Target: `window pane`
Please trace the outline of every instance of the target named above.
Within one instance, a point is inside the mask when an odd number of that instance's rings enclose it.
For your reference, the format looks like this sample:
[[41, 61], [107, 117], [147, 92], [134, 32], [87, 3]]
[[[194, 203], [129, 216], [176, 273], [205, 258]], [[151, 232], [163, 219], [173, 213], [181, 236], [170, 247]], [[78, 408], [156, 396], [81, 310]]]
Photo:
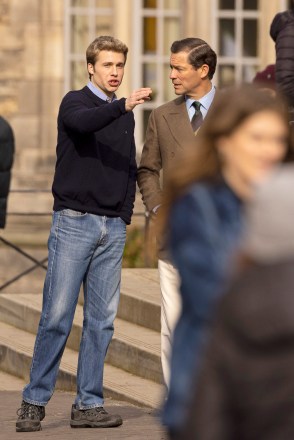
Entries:
[[96, 35], [111, 35], [112, 33], [112, 24], [113, 20], [111, 16], [101, 16], [101, 15], [96, 17]]
[[71, 19], [71, 53], [84, 53], [89, 44], [89, 25], [87, 16], [80, 15], [78, 16], [74, 15]]
[[144, 32], [143, 49], [143, 53], [146, 54], [155, 54], [156, 52], [156, 18], [154, 17], [145, 17], [143, 26]]
[[71, 5], [74, 7], [85, 7], [89, 6], [89, 0], [71, 0]]
[[245, 65], [244, 65], [242, 69], [242, 78], [244, 82], [248, 82], [251, 83], [256, 74], [257, 70], [257, 66]]
[[163, 100], [165, 101], [169, 101], [175, 99], [174, 86], [173, 88], [172, 83], [170, 79], [169, 78], [170, 70], [170, 66], [167, 64], [165, 64], [164, 67], [164, 72], [163, 85], [164, 89]]
[[223, 65], [219, 66], [219, 87], [226, 87], [234, 84], [235, 82], [235, 67], [232, 65]]
[[180, 9], [180, 2], [181, 4], [180, 0], [164, 0], [164, 8], [169, 9]]
[[144, 2], [143, 7], [146, 8], [156, 8], [157, 6], [157, 0], [144, 0]]
[[143, 65], [143, 87], [151, 87], [153, 92], [152, 95], [153, 102], [156, 98], [158, 92], [157, 89], [157, 75], [156, 64], [154, 63], [147, 63]]
[[219, 54], [222, 56], [234, 56], [236, 52], [235, 31], [235, 21], [232, 19], [220, 19], [219, 24]]
[[257, 56], [257, 20], [253, 19], [245, 19], [243, 23], [244, 23], [243, 34], [243, 56], [250, 56], [254, 57]]
[[85, 86], [88, 81], [86, 65], [87, 64], [83, 61], [75, 61], [71, 63], [71, 89], [76, 90], [81, 88]]
[[164, 21], [164, 54], [169, 56], [170, 52], [170, 47], [172, 42], [179, 39], [180, 37], [180, 24], [178, 19], [176, 18], [165, 18]]
[[243, 0], [243, 9], [246, 10], [257, 10], [258, 8], [258, 1], [256, 0]]
[[223, 9], [227, 10], [229, 9], [234, 10], [235, 8], [235, 0], [219, 0], [219, 9]]

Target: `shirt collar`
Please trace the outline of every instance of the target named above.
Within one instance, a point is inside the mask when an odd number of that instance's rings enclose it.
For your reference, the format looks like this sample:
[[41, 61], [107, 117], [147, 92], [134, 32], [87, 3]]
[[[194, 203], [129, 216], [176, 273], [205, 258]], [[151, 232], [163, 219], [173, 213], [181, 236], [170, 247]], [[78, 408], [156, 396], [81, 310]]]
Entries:
[[87, 85], [87, 86], [92, 92], [93, 93], [98, 97], [103, 100], [108, 102], [112, 102], [117, 99], [116, 95], [114, 93], [111, 101], [109, 101], [109, 97], [103, 92], [99, 89], [95, 87], [91, 81], [89, 81]]
[[[216, 90], [215, 86], [212, 86], [211, 90], [208, 93], [198, 100], [197, 101], [201, 103], [201, 106], [203, 106], [205, 110], [208, 110], [214, 98]], [[187, 109], [189, 109], [195, 100], [195, 99], [185, 96], [186, 103]]]

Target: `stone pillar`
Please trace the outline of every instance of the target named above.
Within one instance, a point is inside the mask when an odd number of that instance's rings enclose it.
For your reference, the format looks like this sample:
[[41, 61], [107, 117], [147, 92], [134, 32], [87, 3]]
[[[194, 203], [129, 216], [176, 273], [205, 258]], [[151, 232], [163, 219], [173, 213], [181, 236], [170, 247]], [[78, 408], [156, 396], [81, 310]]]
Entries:
[[131, 83], [132, 65], [133, 54], [132, 51], [132, 38], [133, 38], [131, 25], [132, 21], [132, 0], [113, 0], [113, 9], [114, 13], [113, 22], [114, 36], [122, 41], [127, 45], [129, 49], [128, 58], [126, 66], [125, 71], [123, 82], [119, 89], [118, 93], [118, 97], [127, 96], [131, 93], [132, 81]]
[[188, 37], [195, 37], [200, 38], [204, 40], [209, 44], [211, 44], [211, 7], [209, 1], [204, 1], [186, 0], [183, 2], [184, 14], [183, 12], [184, 22], [184, 34], [183, 38]]
[[268, 65], [275, 63], [275, 45], [269, 34], [270, 28], [271, 23], [274, 17], [280, 10], [280, 0], [271, 0], [270, 2], [267, 0], [260, 0], [260, 15], [261, 13], [260, 22], [259, 47], [260, 58], [261, 60], [261, 64], [260, 68], [262, 69]]
[[40, 3], [40, 44], [41, 48], [40, 61], [40, 157], [42, 168], [46, 167], [46, 165], [52, 166], [55, 162], [55, 151], [57, 136], [57, 123], [56, 123], [59, 106], [64, 92], [63, 88], [64, 70], [64, 10], [63, 1], [57, 0], [42, 0]]

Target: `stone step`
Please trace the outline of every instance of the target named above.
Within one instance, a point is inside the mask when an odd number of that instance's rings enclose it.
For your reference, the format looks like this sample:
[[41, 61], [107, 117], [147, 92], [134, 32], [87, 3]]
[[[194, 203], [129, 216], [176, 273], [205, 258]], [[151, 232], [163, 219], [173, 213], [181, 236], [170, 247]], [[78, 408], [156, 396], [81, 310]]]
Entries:
[[123, 269], [122, 273], [121, 294], [118, 316], [121, 318], [153, 330], [160, 332], [160, 321], [161, 299], [159, 284], [158, 273], [157, 269], [151, 269], [146, 268], [142, 269]]
[[0, 392], [3, 391], [18, 391], [22, 390], [25, 385], [25, 381], [21, 378], [7, 373], [3, 371], [0, 371]]
[[[136, 405], [154, 408], [159, 408], [162, 402], [163, 390], [163, 386], [156, 383], [133, 375], [106, 363], [104, 374], [104, 383], [105, 397], [111, 397], [115, 399], [127, 401]], [[35, 339], [35, 335], [0, 321], [0, 369], [17, 377], [21, 377], [27, 382], [29, 378], [29, 371], [33, 353], [33, 348]], [[63, 390], [72, 391], [76, 391], [76, 375], [78, 355], [76, 351], [66, 348], [61, 363], [56, 387]]]
[[[109, 348], [106, 360], [109, 364], [146, 379], [154, 381], [158, 383], [162, 383], [162, 374], [160, 356], [160, 334], [153, 330], [117, 318], [115, 322], [115, 332]], [[36, 334], [42, 305], [42, 294], [0, 294], [0, 320], [21, 329]], [[78, 305], [76, 311], [73, 326], [67, 344], [68, 347], [78, 351], [82, 331], [83, 315], [82, 305]]]
[[[122, 271], [121, 296], [118, 312], [118, 317], [136, 324], [160, 332], [160, 292], [157, 269], [151, 269], [145, 268], [141, 269], [130, 269], [124, 268]], [[3, 246], [0, 241], [0, 285], [23, 271], [27, 270], [34, 264], [10, 248]], [[13, 294], [24, 293], [41, 293], [43, 289], [43, 285], [46, 271], [39, 267], [4, 289], [2, 293], [9, 293]], [[24, 247], [23, 249], [39, 261], [47, 257], [47, 249], [34, 249]], [[79, 302], [83, 305], [83, 297], [81, 294]]]

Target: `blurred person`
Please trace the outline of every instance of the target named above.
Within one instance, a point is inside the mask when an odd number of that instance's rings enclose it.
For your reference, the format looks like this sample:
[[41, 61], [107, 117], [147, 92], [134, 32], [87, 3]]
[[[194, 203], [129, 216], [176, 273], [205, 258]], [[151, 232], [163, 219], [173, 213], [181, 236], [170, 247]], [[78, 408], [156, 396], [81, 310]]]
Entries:
[[188, 422], [187, 411], [192, 397], [191, 388], [207, 339], [215, 307], [224, 290], [233, 268], [233, 259], [242, 231], [242, 208], [244, 201], [250, 198], [254, 190], [255, 185], [276, 168], [281, 161], [292, 158], [292, 143], [288, 121], [287, 107], [283, 101], [259, 90], [252, 86], [249, 85], [220, 91], [199, 133], [197, 149], [191, 150], [177, 165], [172, 171], [166, 189], [166, 209], [165, 214], [169, 230], [169, 237], [172, 259], [180, 274], [181, 284], [182, 311], [174, 333], [170, 388], [167, 401], [164, 409], [163, 420], [170, 432], [171, 438], [179, 434]]
[[294, 0], [292, 0], [290, 9], [286, 11], [277, 14], [273, 20], [270, 29], [270, 35], [275, 43], [276, 51], [276, 81], [278, 90], [283, 93], [290, 107], [294, 108], [294, 59], [293, 55], [294, 51]]
[[210, 340], [207, 346], [198, 379], [193, 388], [193, 399], [184, 432], [175, 438], [179, 440], [233, 440], [238, 439], [249, 440], [290, 440], [294, 439], [293, 402], [294, 386], [294, 322], [293, 318], [294, 302], [294, 231], [293, 227], [294, 205], [294, 165], [287, 165], [275, 173], [260, 186], [246, 209], [244, 242], [241, 248], [241, 271], [232, 283], [227, 293], [221, 301], [217, 311]]
[[[146, 138], [138, 171], [138, 183], [144, 203], [149, 214], [155, 219], [162, 204], [162, 191], [165, 184], [165, 177], [170, 166], [177, 162], [184, 149], [195, 149], [195, 136], [207, 114], [216, 92], [212, 80], [216, 67], [217, 58], [215, 53], [206, 42], [198, 38], [187, 38], [174, 42], [171, 47], [170, 66], [170, 78], [174, 87], [175, 94], [179, 97], [153, 110], [150, 116], [146, 134]], [[171, 261], [162, 237], [158, 237], [159, 258], [158, 265], [161, 293], [161, 354], [164, 383], [168, 389], [170, 378], [170, 359], [172, 334], [181, 309], [181, 303], [179, 291], [179, 278], [178, 273]], [[161, 182], [160, 174], [163, 170], [163, 182]]]
[[8, 199], [11, 177], [11, 170], [13, 162], [14, 150], [14, 136], [13, 131], [10, 125], [4, 118], [0, 116], [0, 229], [5, 228], [6, 220], [7, 203]]
[[275, 64], [268, 64], [265, 69], [261, 71], [258, 71], [252, 81], [253, 84], [257, 87], [267, 92], [272, 94], [274, 96], [276, 93], [275, 69]]
[[111, 36], [102, 36], [95, 39], [87, 49], [86, 54], [89, 82], [82, 90], [68, 92], [60, 104], [58, 120], [57, 160], [53, 185], [54, 206], [53, 219], [48, 244], [48, 268], [43, 291], [43, 308], [36, 340], [30, 374], [30, 381], [23, 390], [23, 399], [16, 424], [16, 431], [38, 431], [45, 416], [45, 406], [53, 394], [60, 362], [72, 324], [81, 285], [84, 289], [84, 317], [77, 372], [77, 394], [71, 413], [70, 425], [74, 428], [116, 427], [122, 424], [121, 416], [108, 414], [103, 407], [103, 373], [105, 356], [113, 334], [113, 324], [119, 301], [122, 258], [126, 234], [126, 225], [130, 223], [135, 196], [136, 172], [133, 107], [149, 99], [151, 88], [136, 89], [128, 98], [117, 99], [115, 94], [123, 79], [128, 50], [125, 44]]

